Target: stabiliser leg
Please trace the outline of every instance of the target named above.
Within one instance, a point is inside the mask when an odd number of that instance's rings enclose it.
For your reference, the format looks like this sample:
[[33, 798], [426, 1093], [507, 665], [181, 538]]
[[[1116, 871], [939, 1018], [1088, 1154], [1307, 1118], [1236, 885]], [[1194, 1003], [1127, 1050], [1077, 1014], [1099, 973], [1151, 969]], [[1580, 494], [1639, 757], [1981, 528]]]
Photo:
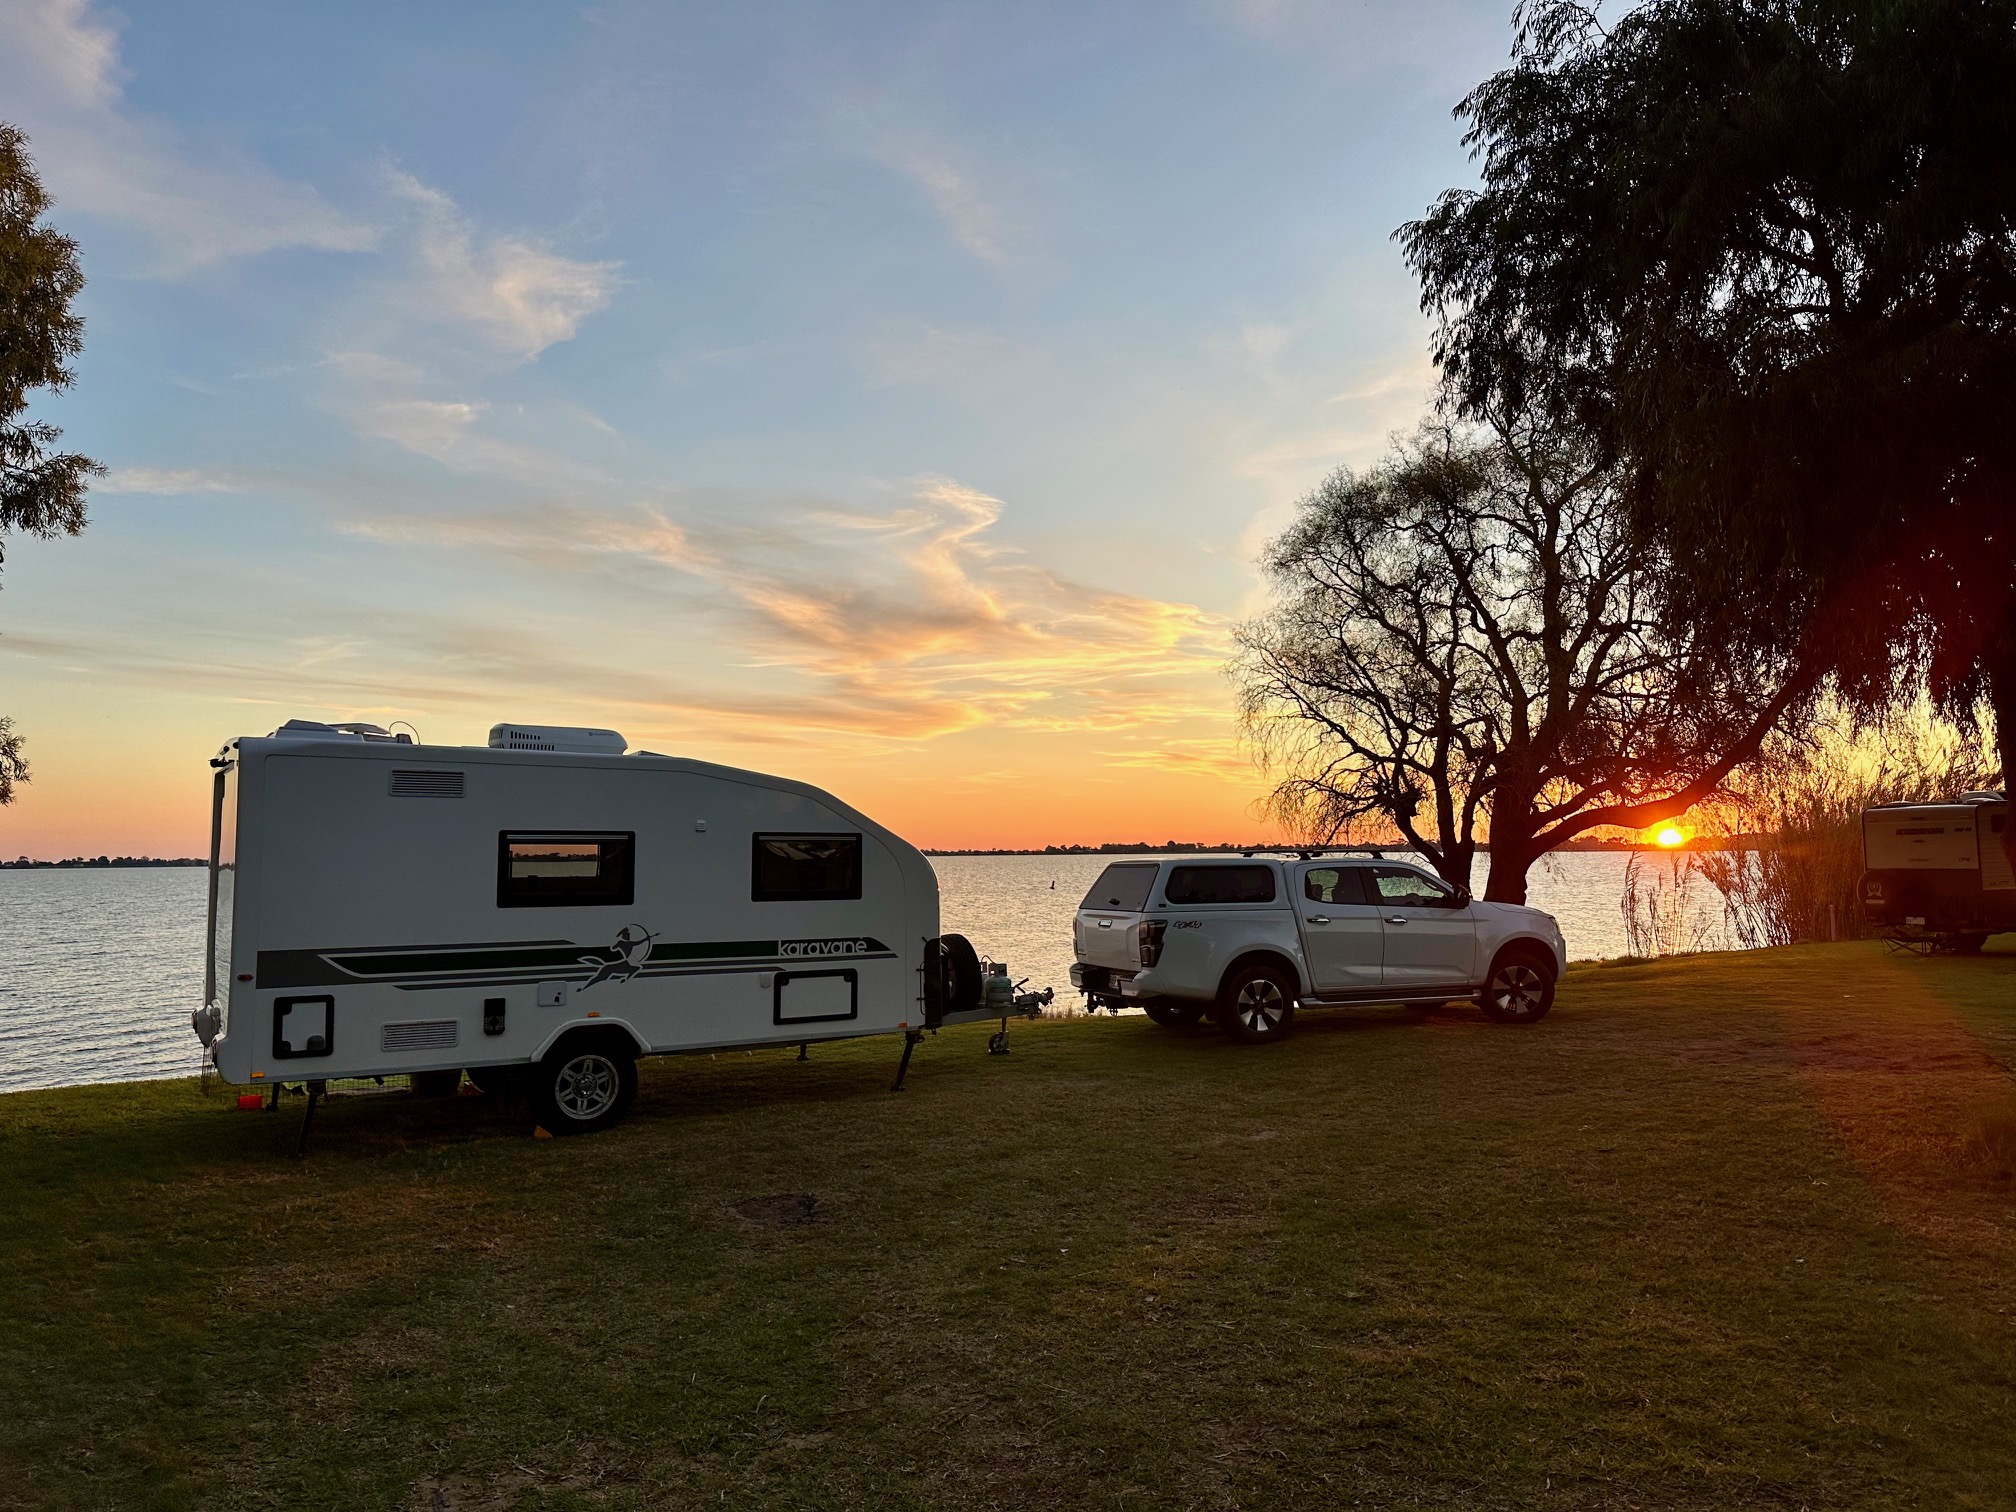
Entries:
[[921, 1030], [906, 1030], [904, 1047], [897, 1076], [891, 1090], [895, 1092], [903, 1090], [912, 1054], [916, 1046], [924, 1036]]
[[308, 1082], [307, 1103], [294, 1157], [298, 1160], [304, 1157], [309, 1136], [318, 1102], [326, 1095], [326, 1082], [318, 1080]]

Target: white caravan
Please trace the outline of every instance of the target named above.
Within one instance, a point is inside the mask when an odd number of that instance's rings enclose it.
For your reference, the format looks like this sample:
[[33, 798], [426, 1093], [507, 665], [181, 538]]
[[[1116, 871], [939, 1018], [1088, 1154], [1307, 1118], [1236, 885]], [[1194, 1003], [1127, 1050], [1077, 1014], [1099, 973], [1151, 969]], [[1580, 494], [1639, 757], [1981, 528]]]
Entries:
[[293, 721], [268, 737], [232, 740], [215, 759], [206, 1000], [193, 1022], [223, 1080], [241, 1086], [305, 1083], [312, 1097], [334, 1079], [465, 1071], [481, 1087], [526, 1074], [542, 1124], [554, 1133], [589, 1132], [620, 1120], [635, 1090], [635, 1058], [644, 1054], [905, 1033], [904, 1065], [922, 1029], [982, 1017], [982, 979], [970, 945], [940, 933], [938, 879], [920, 851], [832, 796], [799, 781], [626, 749], [616, 732], [497, 725], [487, 747], [423, 746], [372, 727]]
[[1879, 805], [1862, 813], [1865, 869], [1859, 886], [1866, 919], [1882, 934], [1968, 953], [1978, 951], [1989, 935], [2016, 929], [2016, 879], [2004, 841], [2011, 818], [2008, 797], [1998, 790], [1968, 792], [1951, 801]]

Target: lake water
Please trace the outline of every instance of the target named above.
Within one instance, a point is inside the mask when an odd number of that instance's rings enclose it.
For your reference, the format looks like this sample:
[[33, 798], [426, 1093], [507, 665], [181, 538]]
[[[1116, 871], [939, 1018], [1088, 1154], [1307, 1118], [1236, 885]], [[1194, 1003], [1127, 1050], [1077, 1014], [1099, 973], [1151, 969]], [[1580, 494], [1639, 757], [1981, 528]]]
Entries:
[[[0, 1090], [194, 1074], [200, 1063], [188, 1016], [200, 1001], [206, 874], [202, 868], [81, 870], [0, 870]], [[1060, 1010], [1080, 1001], [1068, 987], [1072, 913], [1110, 856], [992, 856], [933, 858], [941, 881], [943, 926], [968, 936], [982, 953], [1005, 961], [1033, 987], [1055, 986]], [[1530, 901], [1560, 918], [1573, 958], [1600, 958], [1627, 953], [1622, 900], [1627, 856], [1589, 852], [1555, 855], [1536, 866], [1529, 879]], [[1727, 947], [1712, 889], [1698, 889], [1689, 904], [1688, 939], [1709, 948]]]

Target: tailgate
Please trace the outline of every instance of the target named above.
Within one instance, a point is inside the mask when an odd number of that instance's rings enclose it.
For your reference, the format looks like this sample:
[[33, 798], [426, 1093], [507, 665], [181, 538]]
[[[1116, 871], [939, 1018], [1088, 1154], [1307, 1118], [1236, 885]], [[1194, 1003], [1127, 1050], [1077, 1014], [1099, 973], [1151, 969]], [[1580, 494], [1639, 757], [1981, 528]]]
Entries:
[[1160, 868], [1157, 862], [1115, 862], [1106, 867], [1081, 902], [1074, 927], [1077, 958], [1080, 963], [1131, 972], [1139, 969], [1139, 931], [1135, 926], [1141, 921]]
[[1140, 969], [1137, 926], [1142, 916], [1137, 913], [1085, 909], [1079, 912], [1076, 919], [1076, 958], [1081, 963], [1130, 972]]

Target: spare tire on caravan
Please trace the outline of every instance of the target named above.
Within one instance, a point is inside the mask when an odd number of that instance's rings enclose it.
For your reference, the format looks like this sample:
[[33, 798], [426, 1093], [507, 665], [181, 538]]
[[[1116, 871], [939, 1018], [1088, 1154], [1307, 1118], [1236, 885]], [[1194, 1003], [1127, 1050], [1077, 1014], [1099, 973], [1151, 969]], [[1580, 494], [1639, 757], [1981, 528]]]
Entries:
[[466, 1071], [480, 1087], [525, 1079], [544, 1127], [557, 1134], [607, 1128], [628, 1111], [639, 1055], [904, 1033], [904, 1061], [923, 1029], [982, 1017], [980, 970], [970, 944], [940, 932], [937, 875], [918, 849], [829, 794], [800, 781], [628, 749], [616, 731], [499, 724], [485, 747], [421, 746], [372, 726], [291, 721], [268, 737], [234, 739], [215, 757], [206, 995], [193, 1024], [222, 1080], [245, 1088]]
[[1885, 804], [1863, 811], [1864, 864], [1859, 893], [1865, 917], [1877, 934], [1963, 953], [1978, 952], [1989, 935], [2016, 929], [2016, 878], [2005, 843], [2010, 823], [2010, 803], [2002, 791], [1975, 791], [1949, 801]]

